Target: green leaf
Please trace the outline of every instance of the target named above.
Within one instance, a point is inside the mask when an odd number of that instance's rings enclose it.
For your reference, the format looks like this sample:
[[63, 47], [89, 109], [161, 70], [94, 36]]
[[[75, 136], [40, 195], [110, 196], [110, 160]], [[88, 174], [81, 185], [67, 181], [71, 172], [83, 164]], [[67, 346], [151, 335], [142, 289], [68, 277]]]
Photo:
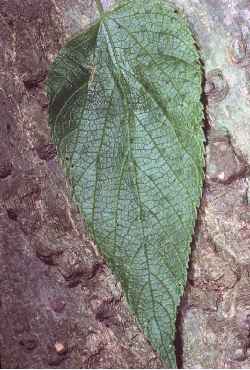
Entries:
[[162, 0], [135, 0], [123, 2], [114, 10], [101, 14], [100, 19], [87, 31], [69, 42], [56, 59], [49, 73], [49, 93], [50, 101], [49, 116], [54, 140], [58, 147], [59, 155], [71, 181], [73, 195], [84, 216], [92, 236], [107, 259], [111, 267], [122, 283], [129, 305], [147, 336], [169, 366], [176, 367], [174, 345], [176, 312], [186, 281], [188, 260], [192, 236], [202, 189], [204, 158], [204, 140], [202, 128], [203, 111], [201, 101], [201, 70], [198, 53], [186, 21]]

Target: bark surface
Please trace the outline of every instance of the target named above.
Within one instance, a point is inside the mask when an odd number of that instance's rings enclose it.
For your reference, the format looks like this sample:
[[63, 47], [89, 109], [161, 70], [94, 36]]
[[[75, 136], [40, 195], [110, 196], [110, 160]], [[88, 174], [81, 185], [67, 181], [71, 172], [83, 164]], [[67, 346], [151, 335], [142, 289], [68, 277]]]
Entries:
[[206, 131], [207, 135], [206, 158], [206, 178], [202, 203], [195, 235], [188, 282], [179, 319], [182, 343], [178, 359], [184, 368], [250, 368], [250, 305], [249, 301], [250, 291], [250, 201], [249, 183], [250, 167], [250, 124], [250, 14], [249, 1], [241, 0], [174, 0], [175, 5], [187, 16], [194, 33], [204, 66], [204, 99], [206, 110]]
[[68, 36], [85, 26], [87, 17], [94, 14], [89, 2], [44, 0], [1, 0], [0, 5], [1, 43], [0, 56], [0, 193], [0, 345], [1, 367], [9, 368], [160, 368], [162, 363], [138, 328], [134, 319], [128, 310], [119, 285], [112, 275], [92, 242], [87, 239], [82, 221], [77, 210], [69, 201], [69, 189], [56, 158], [56, 149], [51, 143], [47, 120], [48, 103], [45, 92], [45, 83], [48, 67]]
[[[91, 0], [28, 0], [21, 2], [17, 0], [1, 0], [0, 5], [1, 41], [0, 58], [0, 102], [1, 106], [0, 145], [0, 287], [1, 291], [0, 316], [1, 366], [6, 367], [160, 367], [161, 363], [137, 327], [127, 308], [118, 285], [93, 245], [86, 237], [81, 217], [69, 202], [67, 185], [56, 159], [56, 151], [51, 143], [47, 123], [47, 103], [44, 87], [48, 66], [67, 38], [85, 27], [95, 13]], [[173, 0], [175, 4], [187, 15], [200, 49], [205, 71], [205, 99], [207, 114], [207, 173], [203, 200], [195, 235], [188, 283], [179, 318], [178, 351], [179, 365], [185, 368], [250, 368], [250, 308], [249, 299], [250, 269], [250, 194], [249, 190], [250, 136], [250, 93], [250, 21], [249, 2], [245, 0]]]

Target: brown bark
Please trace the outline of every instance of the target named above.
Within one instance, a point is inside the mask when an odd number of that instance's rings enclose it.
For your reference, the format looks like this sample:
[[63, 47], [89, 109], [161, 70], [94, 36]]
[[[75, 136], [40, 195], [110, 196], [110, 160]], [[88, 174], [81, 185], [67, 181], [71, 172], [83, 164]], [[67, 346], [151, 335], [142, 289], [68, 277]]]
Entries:
[[129, 312], [119, 286], [92, 242], [87, 239], [82, 221], [76, 209], [70, 204], [68, 188], [63, 174], [56, 160], [56, 151], [50, 140], [50, 135], [47, 123], [47, 100], [45, 92], [45, 83], [48, 66], [62, 45], [66, 30], [61, 21], [65, 8], [69, 7], [70, 1], [61, 2], [53, 0], [0, 0], [0, 21], [1, 25], [0, 42], [0, 105], [1, 109], [0, 128], [0, 290], [1, 294], [0, 307], [0, 342], [1, 366], [7, 368], [45, 368], [49, 367], [76, 368], [129, 368], [162, 367], [160, 360], [138, 328], [133, 317]]

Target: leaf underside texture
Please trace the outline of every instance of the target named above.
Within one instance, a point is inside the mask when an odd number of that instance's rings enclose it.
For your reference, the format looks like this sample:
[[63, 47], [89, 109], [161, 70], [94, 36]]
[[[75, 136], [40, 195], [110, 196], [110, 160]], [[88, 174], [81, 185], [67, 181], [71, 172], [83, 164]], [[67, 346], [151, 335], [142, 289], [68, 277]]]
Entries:
[[49, 75], [49, 119], [54, 141], [57, 145], [60, 158], [71, 182], [73, 195], [83, 214], [91, 234], [123, 286], [129, 304], [144, 332], [169, 366], [176, 367], [174, 344], [176, 312], [186, 281], [188, 260], [192, 236], [202, 189], [204, 158], [204, 140], [202, 128], [203, 111], [201, 101], [201, 71], [199, 56], [186, 21], [162, 0], [136, 0], [122, 2], [117, 8], [101, 15], [99, 20], [85, 32], [69, 42], [53, 63]]

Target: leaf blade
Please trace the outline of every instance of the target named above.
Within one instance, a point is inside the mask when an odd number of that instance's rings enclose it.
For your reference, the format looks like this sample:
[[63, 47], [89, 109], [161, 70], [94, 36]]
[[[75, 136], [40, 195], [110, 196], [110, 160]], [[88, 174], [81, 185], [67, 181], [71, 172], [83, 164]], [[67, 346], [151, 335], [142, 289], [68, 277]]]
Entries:
[[[99, 247], [105, 255], [122, 283], [130, 306], [136, 314], [140, 324], [156, 349], [160, 351], [162, 358], [175, 368], [174, 343], [176, 310], [185, 284], [190, 244], [202, 187], [204, 158], [203, 157], [202, 106], [200, 102], [201, 88], [201, 73], [198, 54], [193, 44], [192, 36], [185, 22], [160, 0], [147, 3], [141, 0], [123, 2], [121, 6], [104, 16], [90, 32], [91, 45], [82, 39], [81, 48], [77, 48], [78, 57], [72, 61], [72, 46], [68, 46], [51, 71], [50, 80], [57, 76], [58, 67], [67, 61], [72, 69], [92, 63], [92, 72], [81, 76], [87, 88], [75, 93], [84, 107], [77, 103], [73, 107], [75, 120], [74, 129], [54, 130], [62, 116], [51, 115], [50, 123], [54, 131], [54, 137], [59, 146], [59, 152], [73, 184], [74, 196]], [[69, 93], [62, 78], [60, 89], [49, 94], [52, 100], [58, 95], [67, 97]], [[72, 86], [82, 87], [81, 82], [71, 74]], [[71, 117], [66, 105], [66, 121]], [[69, 75], [66, 68], [62, 74]]]

